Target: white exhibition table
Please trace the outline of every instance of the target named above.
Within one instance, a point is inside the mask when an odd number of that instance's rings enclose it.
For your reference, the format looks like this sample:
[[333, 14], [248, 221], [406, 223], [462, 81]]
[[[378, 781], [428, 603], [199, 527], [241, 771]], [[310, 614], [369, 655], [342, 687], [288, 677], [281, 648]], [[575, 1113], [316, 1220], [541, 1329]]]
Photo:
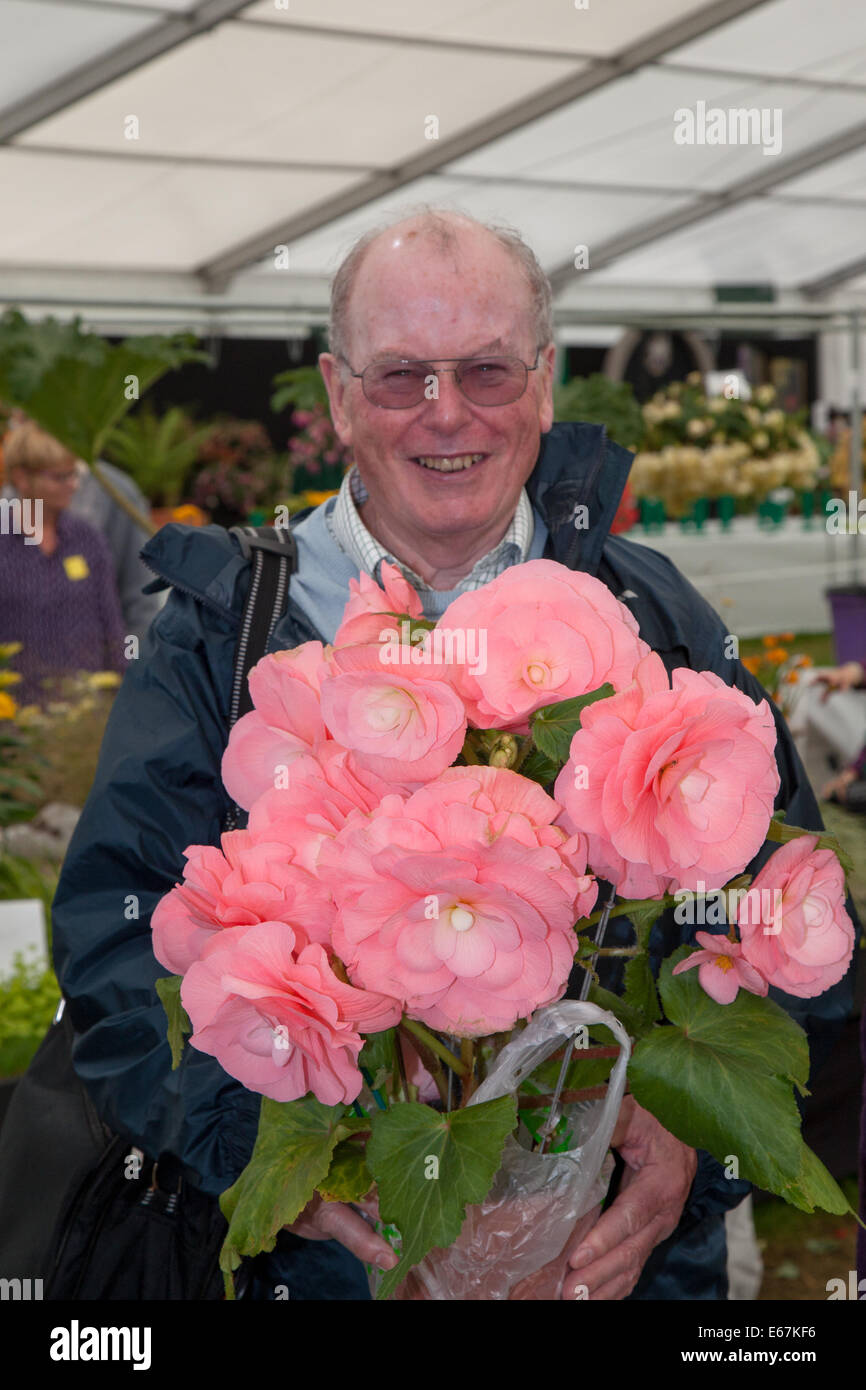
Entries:
[[[621, 534], [631, 541], [664, 552], [722, 616], [730, 632], [744, 638], [782, 631], [819, 632], [832, 630], [831, 612], [824, 590], [866, 578], [866, 537], [827, 533], [822, 518], [814, 521], [812, 529], [804, 529], [801, 517], [788, 518], [780, 529], [763, 529], [754, 517], [739, 517], [726, 532], [716, 520], [706, 522], [702, 531], [684, 532], [677, 523], [667, 523], [663, 532], [646, 534], [640, 524]], [[859, 577], [854, 570], [855, 557], [861, 561]]]

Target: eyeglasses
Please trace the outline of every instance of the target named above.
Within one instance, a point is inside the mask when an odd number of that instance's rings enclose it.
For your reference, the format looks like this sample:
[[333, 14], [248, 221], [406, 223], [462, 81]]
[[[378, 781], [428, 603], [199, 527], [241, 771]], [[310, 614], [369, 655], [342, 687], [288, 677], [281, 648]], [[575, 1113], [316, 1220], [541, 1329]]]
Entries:
[[[444, 372], [453, 372], [457, 385], [465, 397], [475, 404], [492, 407], [512, 403], [525, 393], [529, 372], [537, 369], [540, 348], [531, 367], [516, 357], [485, 357], [437, 360], [457, 362], [455, 368], [436, 368], [430, 361], [405, 359], [373, 363], [359, 373], [352, 371], [350, 375], [361, 380], [365, 396], [372, 405], [387, 409], [406, 409], [419, 405], [424, 399], [438, 399], [438, 376]], [[436, 378], [437, 390], [431, 390], [431, 378]]]
[[34, 470], [34, 476], [48, 482], [64, 485], [78, 484], [79, 476], [77, 469], [61, 473], [50, 470]]

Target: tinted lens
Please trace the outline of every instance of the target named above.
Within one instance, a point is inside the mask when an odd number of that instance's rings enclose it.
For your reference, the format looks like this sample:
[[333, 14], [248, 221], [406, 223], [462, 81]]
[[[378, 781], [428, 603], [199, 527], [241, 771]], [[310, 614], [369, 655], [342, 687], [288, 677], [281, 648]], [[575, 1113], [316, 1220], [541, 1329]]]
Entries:
[[395, 408], [412, 406], [419, 403], [424, 397], [426, 381], [432, 370], [427, 363], [414, 363], [384, 362], [370, 367], [363, 373], [363, 386], [368, 399], [376, 405]]
[[[436, 390], [428, 392], [428, 384], [438, 375], [431, 363], [393, 361], [370, 365], [362, 374], [363, 391], [370, 402], [384, 408], [408, 408], [420, 404], [425, 398], [436, 399]], [[478, 404], [492, 406], [509, 403], [522, 396], [527, 380], [527, 368], [519, 358], [472, 358], [459, 362], [455, 370], [458, 384], [468, 399]]]
[[504, 404], [518, 399], [525, 388], [527, 374], [525, 365], [518, 359], [505, 358], [475, 359], [459, 365], [457, 378], [467, 397], [476, 403], [489, 405]]

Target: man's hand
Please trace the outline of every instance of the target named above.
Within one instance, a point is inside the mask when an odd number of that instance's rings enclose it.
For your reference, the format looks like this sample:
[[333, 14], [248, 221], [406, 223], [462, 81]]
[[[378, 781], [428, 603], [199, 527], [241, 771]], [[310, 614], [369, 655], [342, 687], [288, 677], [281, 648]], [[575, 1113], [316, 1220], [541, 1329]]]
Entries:
[[398, 1262], [398, 1257], [392, 1248], [352, 1206], [338, 1202], [324, 1202], [317, 1193], [295, 1222], [284, 1228], [293, 1234], [312, 1240], [337, 1240], [361, 1261], [372, 1263], [384, 1270], [392, 1269]]
[[816, 673], [815, 678], [816, 683], [823, 684], [825, 688], [821, 697], [822, 702], [826, 702], [830, 695], [836, 691], [846, 691], [860, 686], [864, 678], [864, 668], [859, 662], [853, 661], [827, 671]]
[[667, 1131], [629, 1095], [624, 1098], [610, 1146], [618, 1149], [627, 1166], [618, 1196], [567, 1261], [571, 1269], [564, 1280], [561, 1297], [570, 1300], [578, 1296], [579, 1286], [586, 1286], [590, 1300], [617, 1300], [625, 1298], [636, 1285], [641, 1272], [654, 1247], [672, 1233], [677, 1226], [697, 1168], [697, 1153]]

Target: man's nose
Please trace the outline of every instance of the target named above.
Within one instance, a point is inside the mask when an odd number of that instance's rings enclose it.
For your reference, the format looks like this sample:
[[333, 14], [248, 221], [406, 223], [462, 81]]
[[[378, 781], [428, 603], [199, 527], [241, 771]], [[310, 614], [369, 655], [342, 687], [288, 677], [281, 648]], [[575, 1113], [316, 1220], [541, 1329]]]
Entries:
[[472, 413], [470, 403], [459, 386], [454, 369], [437, 371], [429, 387], [431, 394], [429, 399], [425, 400], [424, 423], [451, 431], [472, 417]]

